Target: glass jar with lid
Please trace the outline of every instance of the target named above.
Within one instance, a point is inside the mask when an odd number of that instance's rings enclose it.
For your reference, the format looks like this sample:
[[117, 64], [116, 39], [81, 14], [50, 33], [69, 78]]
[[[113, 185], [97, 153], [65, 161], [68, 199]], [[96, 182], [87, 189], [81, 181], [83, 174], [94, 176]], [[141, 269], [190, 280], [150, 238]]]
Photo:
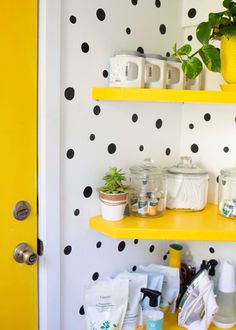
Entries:
[[130, 199], [130, 214], [137, 216], [144, 217], [158, 217], [163, 215], [166, 205], [167, 181], [166, 170], [154, 164], [153, 160], [148, 158], [144, 160], [143, 164], [136, 166], [132, 166], [130, 169], [130, 184], [131, 188]]
[[221, 169], [219, 179], [218, 200], [218, 205], [219, 213], [224, 216], [229, 218], [236, 219], [236, 166], [232, 168], [229, 168]]
[[176, 165], [172, 167], [168, 168], [168, 180], [167, 203], [167, 208], [172, 209], [180, 209], [194, 211], [198, 211], [204, 209], [207, 202], [208, 187], [208, 183], [209, 177], [207, 172], [203, 169], [199, 167], [192, 163], [192, 157], [184, 156], [180, 158], [180, 162]]

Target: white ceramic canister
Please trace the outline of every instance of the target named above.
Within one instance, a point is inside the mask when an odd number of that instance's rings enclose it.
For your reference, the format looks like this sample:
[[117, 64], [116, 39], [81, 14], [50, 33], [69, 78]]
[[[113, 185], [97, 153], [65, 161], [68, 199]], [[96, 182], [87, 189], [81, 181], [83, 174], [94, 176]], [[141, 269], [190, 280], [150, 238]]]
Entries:
[[110, 58], [109, 81], [109, 87], [129, 87], [144, 88], [144, 70], [145, 60], [143, 55], [137, 52], [133, 51], [116, 51], [113, 57]]
[[161, 55], [157, 54], [145, 54], [145, 60], [144, 81], [144, 86], [147, 88], [165, 88], [166, 86], [166, 75], [167, 65], [166, 61]]
[[198, 211], [204, 209], [207, 202], [208, 187], [208, 183], [209, 177], [207, 172], [199, 167], [192, 163], [191, 157], [180, 157], [180, 162], [175, 166], [168, 168], [168, 178], [167, 201], [167, 208], [172, 209], [181, 209], [185, 210]]
[[185, 89], [188, 90], [201, 90], [205, 87], [203, 86], [204, 84], [204, 75], [203, 71], [194, 79], [190, 79], [186, 77], [185, 82]]
[[184, 89], [185, 85], [185, 76], [181, 67], [182, 65], [179, 59], [171, 56], [167, 58], [167, 68], [166, 83], [166, 87], [169, 89], [173, 89], [180, 90]]
[[229, 218], [236, 219], [236, 164], [235, 167], [222, 169], [220, 172], [219, 180], [218, 197], [218, 205], [219, 213], [224, 216]]

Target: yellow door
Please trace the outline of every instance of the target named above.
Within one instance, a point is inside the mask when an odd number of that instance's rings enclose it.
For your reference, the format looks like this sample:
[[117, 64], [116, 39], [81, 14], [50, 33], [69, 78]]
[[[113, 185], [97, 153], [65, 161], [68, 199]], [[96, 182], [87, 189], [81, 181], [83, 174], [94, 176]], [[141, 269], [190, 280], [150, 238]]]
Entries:
[[[32, 265], [16, 262], [13, 257], [14, 248], [21, 242], [28, 243], [37, 252], [37, 165], [36, 152], [37, 140], [36, 136], [37, 100], [37, 0], [0, 0], [0, 330], [37, 330], [37, 262]], [[27, 201], [31, 207], [31, 212], [25, 220], [16, 220], [13, 214], [14, 205], [19, 201]], [[15, 215], [27, 215], [25, 209]]]

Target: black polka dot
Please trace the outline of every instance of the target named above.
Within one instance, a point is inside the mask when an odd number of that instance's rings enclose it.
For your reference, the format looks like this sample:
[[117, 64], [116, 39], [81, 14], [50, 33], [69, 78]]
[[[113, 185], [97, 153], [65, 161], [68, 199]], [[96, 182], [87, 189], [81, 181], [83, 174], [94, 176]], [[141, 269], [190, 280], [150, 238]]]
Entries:
[[75, 209], [74, 211], [74, 215], [77, 216], [80, 214], [80, 210], [79, 209]]
[[97, 249], [98, 248], [101, 248], [102, 244], [101, 240], [100, 242], [99, 240], [96, 244]]
[[72, 159], [74, 156], [74, 150], [72, 149], [68, 149], [66, 155], [68, 159]]
[[196, 12], [197, 13], [195, 8], [191, 8], [190, 10], [189, 8], [188, 15], [189, 18], [194, 18], [196, 16]]
[[193, 129], [194, 128], [194, 124], [190, 123], [189, 125], [189, 129]]
[[192, 41], [193, 38], [192, 35], [188, 35], [187, 39], [188, 41]]
[[69, 255], [71, 253], [72, 249], [73, 248], [69, 245], [64, 248], [64, 253], [65, 255]]
[[85, 313], [83, 304], [80, 308], [79, 313], [80, 315], [84, 315]]
[[166, 52], [166, 57], [170, 57], [170, 52]]
[[91, 134], [89, 138], [92, 142], [93, 141], [95, 140], [95, 135], [93, 134]]
[[191, 150], [193, 153], [197, 153], [199, 149], [199, 148], [197, 144], [192, 144], [191, 146]]
[[154, 245], [151, 245], [149, 249], [149, 252], [152, 253], [154, 251], [155, 247]]
[[132, 120], [134, 123], [138, 121], [138, 115], [136, 113], [132, 115]]
[[207, 112], [204, 116], [204, 120], [206, 121], [210, 121], [211, 117], [212, 116], [208, 113]]
[[215, 251], [216, 250], [212, 247], [209, 248], [210, 253], [214, 253]]
[[89, 51], [89, 47], [88, 43], [84, 42], [83, 44], [82, 42], [81, 49], [84, 53], [88, 53]]
[[144, 146], [142, 145], [141, 146], [140, 144], [139, 149], [141, 152], [144, 150]]
[[235, 124], [236, 122], [236, 116], [235, 118]]
[[170, 148], [166, 148], [165, 152], [167, 156], [169, 156], [171, 152], [171, 149]]
[[133, 266], [132, 270], [134, 273], [137, 269], [137, 266]]
[[163, 123], [161, 119], [159, 119], [155, 122], [157, 123], [155, 124], [158, 129], [160, 129], [161, 128]]
[[107, 150], [108, 148], [108, 152], [111, 154], [114, 154], [116, 151], [116, 145], [114, 143], [110, 143], [112, 144], [109, 144]]
[[126, 29], [126, 33], [129, 35], [131, 32], [131, 30], [128, 26]]
[[134, 244], [138, 244], [139, 240], [138, 239], [134, 239]]
[[139, 0], [131, 0], [131, 2], [133, 5], [137, 5], [138, 1]]
[[103, 77], [106, 78], [108, 77], [108, 71], [107, 70], [103, 70]]
[[216, 177], [216, 182], [219, 183], [219, 176]]
[[224, 152], [227, 153], [229, 152], [229, 147], [225, 146], [223, 149]]
[[96, 281], [99, 277], [99, 273], [97, 272], [95, 272], [92, 276], [93, 281]]
[[142, 47], [138, 47], [137, 49], [137, 53], [138, 52], [142, 54], [144, 54], [144, 49]]
[[126, 245], [124, 241], [121, 241], [118, 246], [118, 251], [122, 252], [125, 248]]
[[93, 111], [95, 115], [99, 115], [101, 111], [100, 107], [97, 105], [96, 105], [93, 110]]
[[72, 100], [74, 98], [75, 92], [74, 88], [70, 87], [68, 87], [67, 89], [66, 87], [64, 94], [66, 99], [68, 100]]
[[101, 8], [100, 8], [96, 11], [96, 15], [98, 19], [98, 20], [102, 21], [105, 20], [106, 15], [104, 10]]
[[165, 34], [166, 32], [166, 26], [163, 24], [161, 24], [159, 28], [159, 30], [161, 34]]
[[167, 255], [164, 255], [163, 258], [164, 262], [167, 258]]
[[87, 186], [87, 188], [86, 186], [83, 192], [84, 197], [87, 198], [88, 198], [92, 195], [93, 191], [91, 186]]
[[160, 0], [156, 0], [155, 3], [155, 4], [157, 8], [161, 7], [161, 1]]
[[76, 17], [72, 15], [72, 17], [71, 15], [69, 19], [72, 24], [75, 24], [76, 22]]

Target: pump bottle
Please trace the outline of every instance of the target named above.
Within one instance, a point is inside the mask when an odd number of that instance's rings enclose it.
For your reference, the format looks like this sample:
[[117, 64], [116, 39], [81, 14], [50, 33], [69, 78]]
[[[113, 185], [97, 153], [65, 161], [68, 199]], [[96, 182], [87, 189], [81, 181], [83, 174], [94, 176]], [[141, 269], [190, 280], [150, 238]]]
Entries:
[[144, 298], [147, 297], [149, 298], [149, 307], [148, 309], [144, 311], [144, 325], [145, 323], [144, 329], [149, 330], [161, 330], [163, 327], [163, 320], [164, 314], [161, 310], [160, 312], [158, 305], [159, 305], [158, 301], [160, 296], [161, 296], [161, 292], [154, 290], [143, 288], [142, 287], [141, 291], [144, 295]]

